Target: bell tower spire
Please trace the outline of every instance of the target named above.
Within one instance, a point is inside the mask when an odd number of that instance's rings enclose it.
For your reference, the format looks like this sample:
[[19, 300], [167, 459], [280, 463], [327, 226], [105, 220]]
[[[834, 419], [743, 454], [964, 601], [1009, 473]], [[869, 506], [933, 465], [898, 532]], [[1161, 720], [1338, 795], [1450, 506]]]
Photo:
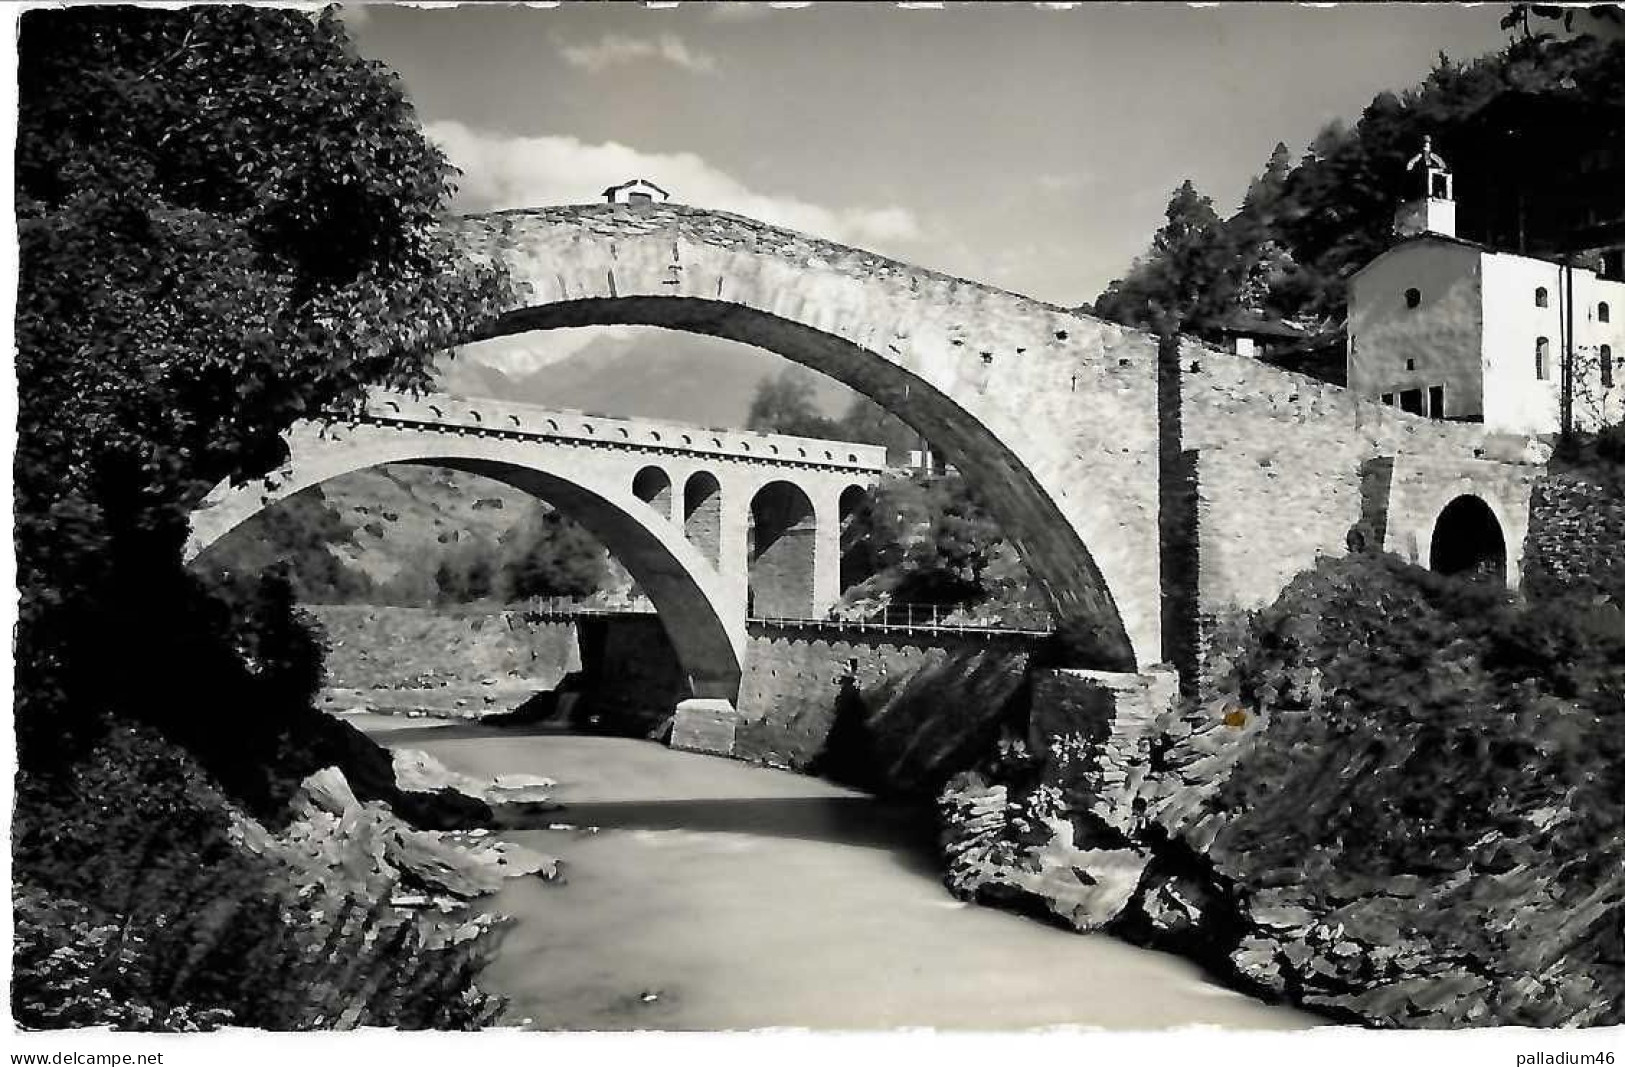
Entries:
[[1432, 138], [1424, 135], [1421, 151], [1406, 163], [1406, 198], [1395, 212], [1394, 232], [1402, 238], [1428, 233], [1451, 237], [1456, 236], [1456, 206], [1453, 194], [1453, 175], [1445, 161], [1433, 149]]

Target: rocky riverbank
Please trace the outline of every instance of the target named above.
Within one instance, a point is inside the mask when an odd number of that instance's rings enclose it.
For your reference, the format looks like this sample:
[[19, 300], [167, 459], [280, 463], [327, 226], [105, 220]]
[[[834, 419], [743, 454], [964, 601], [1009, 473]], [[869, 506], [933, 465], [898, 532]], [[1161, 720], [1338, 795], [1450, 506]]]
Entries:
[[1061, 671], [1035, 681], [1032, 734], [1008, 738], [978, 771], [956, 777], [940, 799], [948, 885], [959, 896], [1032, 912], [1080, 931], [1101, 930], [1189, 955], [1240, 987], [1374, 1027], [1583, 1026], [1625, 1022], [1625, 846], [1620, 839], [1622, 771], [1610, 751], [1621, 723], [1605, 701], [1542, 696], [1532, 679], [1504, 689], [1479, 670], [1470, 632], [1414, 661], [1427, 677], [1379, 672], [1355, 686], [1348, 650], [1385, 647], [1352, 634], [1362, 597], [1375, 617], [1392, 616], [1430, 636], [1454, 608], [1423, 578], [1357, 572], [1352, 565], [1298, 588], [1262, 626], [1284, 625], [1293, 635], [1250, 664], [1251, 677], [1270, 679], [1247, 704], [1234, 697], [1184, 705], [1161, 699], [1158, 682], [1100, 701], [1101, 678]]

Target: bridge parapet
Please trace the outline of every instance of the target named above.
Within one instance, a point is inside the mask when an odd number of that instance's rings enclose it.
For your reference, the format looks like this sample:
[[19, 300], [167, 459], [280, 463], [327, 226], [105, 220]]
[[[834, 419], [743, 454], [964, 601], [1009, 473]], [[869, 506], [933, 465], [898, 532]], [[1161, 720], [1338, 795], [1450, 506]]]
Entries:
[[393, 391], [378, 391], [368, 396], [361, 421], [447, 432], [549, 440], [578, 446], [630, 449], [667, 454], [684, 454], [712, 459], [841, 470], [866, 475], [880, 474], [888, 468], [886, 450], [883, 446], [732, 429], [715, 429], [662, 420], [619, 417], [493, 400], [461, 398], [443, 394], [427, 394], [417, 397]]

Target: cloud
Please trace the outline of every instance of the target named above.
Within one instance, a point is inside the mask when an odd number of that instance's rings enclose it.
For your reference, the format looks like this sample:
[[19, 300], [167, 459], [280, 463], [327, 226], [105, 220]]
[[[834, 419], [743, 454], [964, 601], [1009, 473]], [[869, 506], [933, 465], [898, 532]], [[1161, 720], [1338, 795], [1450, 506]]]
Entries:
[[1035, 181], [1040, 188], [1048, 192], [1076, 192], [1093, 183], [1093, 178], [1091, 174], [1079, 172], [1047, 172], [1038, 174]]
[[735, 22], [750, 21], [769, 15], [775, 10], [798, 10], [812, 6], [811, 0], [792, 0], [792, 2], [767, 2], [740, 0], [720, 0], [720, 2], [708, 4], [705, 9], [712, 20], [720, 22]]
[[634, 177], [644, 177], [669, 191], [676, 202], [734, 213], [840, 242], [864, 246], [904, 258], [926, 237], [915, 214], [906, 207], [891, 205], [832, 208], [795, 198], [758, 193], [693, 153], [652, 154], [614, 142], [590, 144], [569, 136], [518, 137], [474, 129], [452, 120], [429, 124], [427, 132], [463, 172], [457, 206], [469, 211], [597, 202], [603, 189]]
[[717, 64], [712, 55], [692, 49], [677, 35], [665, 32], [656, 39], [609, 34], [592, 44], [558, 44], [558, 52], [568, 65], [595, 73], [617, 66], [648, 60], [664, 62], [693, 73], [708, 74], [715, 72]]

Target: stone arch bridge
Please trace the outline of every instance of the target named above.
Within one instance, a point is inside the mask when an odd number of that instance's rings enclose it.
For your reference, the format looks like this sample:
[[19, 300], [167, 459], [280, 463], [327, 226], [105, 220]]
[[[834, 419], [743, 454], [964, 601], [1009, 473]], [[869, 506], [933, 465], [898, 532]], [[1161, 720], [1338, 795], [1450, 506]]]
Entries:
[[626, 566], [660, 612], [696, 697], [733, 700], [744, 657], [746, 616], [818, 618], [836, 603], [841, 593], [840, 525], [886, 468], [886, 449], [870, 445], [613, 417], [491, 401], [375, 392], [358, 419], [347, 424], [303, 422], [288, 432], [289, 461], [261, 483], [217, 487], [194, 513], [187, 555], [195, 556], [257, 512], [306, 488], [348, 473], [392, 462], [452, 468], [497, 479], [546, 501], [582, 523]]
[[[1531, 487], [1539, 472], [1526, 441], [1499, 439], [1474, 426], [1434, 422], [1359, 398], [1344, 389], [1187, 341], [1174, 343], [1022, 296], [736, 216], [670, 204], [551, 207], [463, 217], [452, 223], [470, 259], [504, 266], [513, 282], [513, 304], [471, 340], [542, 329], [603, 324], [656, 326], [717, 336], [758, 346], [825, 373], [877, 401], [920, 431], [978, 488], [1047, 594], [1058, 622], [1089, 636], [1086, 667], [1130, 673], [1172, 663], [1188, 688], [1205, 683], [1210, 638], [1241, 613], [1267, 603], [1318, 557], [1381, 546], [1426, 564], [1437, 558], [1468, 566], [1500, 544], [1500, 565], [1515, 585]], [[399, 432], [371, 422], [348, 431], [370, 442]], [[1480, 547], [1469, 553], [1448, 547], [1460, 530]], [[483, 438], [442, 436], [474, 451]], [[1463, 496], [1484, 506], [1444, 513]], [[537, 489], [567, 495], [569, 487], [550, 483]], [[471, 454], [458, 463], [494, 462]]]

